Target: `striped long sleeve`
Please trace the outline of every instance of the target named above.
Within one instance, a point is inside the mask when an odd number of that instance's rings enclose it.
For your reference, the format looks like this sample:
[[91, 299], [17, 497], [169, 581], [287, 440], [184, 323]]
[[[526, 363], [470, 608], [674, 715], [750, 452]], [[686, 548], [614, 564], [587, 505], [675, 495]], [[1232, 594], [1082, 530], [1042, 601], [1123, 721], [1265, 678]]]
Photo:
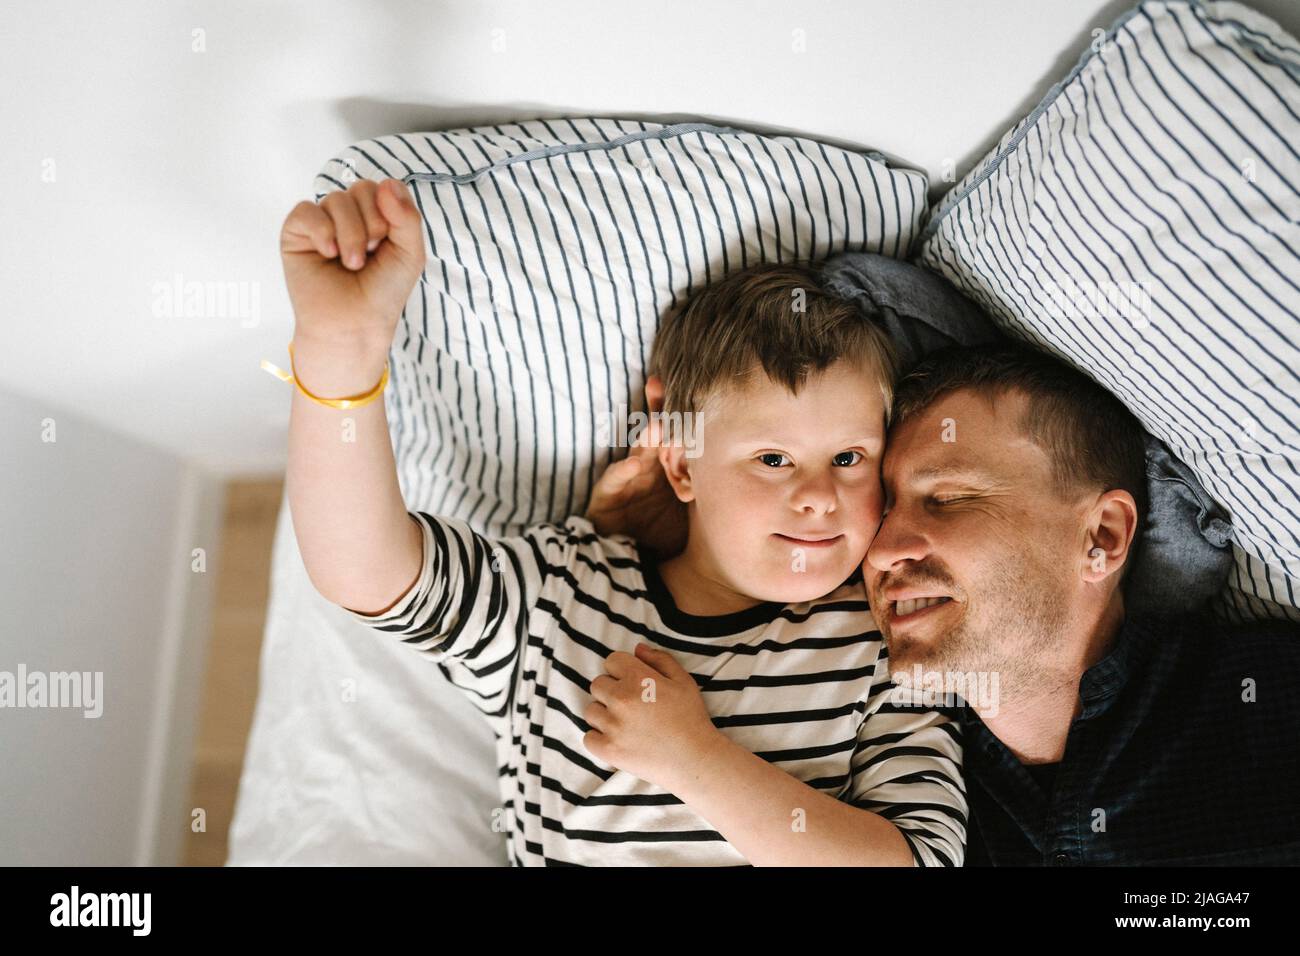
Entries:
[[420, 577], [389, 611], [377, 615], [349, 614], [428, 656], [488, 715], [498, 740], [500, 806], [483, 808], [483, 819], [505, 820], [512, 863], [548, 865], [743, 865], [747, 860], [711, 825], [673, 794], [595, 758], [584, 746], [591, 680], [603, 673], [607, 656], [645, 642], [671, 653], [694, 678], [715, 726], [737, 743], [822, 793], [881, 814], [903, 829], [919, 865], [961, 865], [966, 811], [957, 727], [938, 711], [900, 705], [889, 680], [884, 646], [859, 582], [812, 602], [784, 606], [766, 603], [730, 614], [698, 616], [677, 609], [655, 566], [628, 539], [600, 537], [584, 518], [530, 528], [517, 538], [487, 539], [460, 521], [415, 513], [425, 544]]

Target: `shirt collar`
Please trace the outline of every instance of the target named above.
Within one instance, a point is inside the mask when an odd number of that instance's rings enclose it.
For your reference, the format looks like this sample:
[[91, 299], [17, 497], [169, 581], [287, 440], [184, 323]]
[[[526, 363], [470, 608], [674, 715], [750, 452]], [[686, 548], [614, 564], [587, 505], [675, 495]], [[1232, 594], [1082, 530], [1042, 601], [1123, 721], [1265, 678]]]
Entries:
[[[1139, 650], [1146, 646], [1152, 632], [1148, 622], [1126, 616], [1105, 655], [1085, 671], [1080, 680], [1079, 693], [1082, 707], [1079, 719], [1089, 719], [1106, 712], [1119, 696], [1139, 664]], [[969, 704], [963, 700], [948, 716], [963, 722], [986, 751], [993, 752], [1004, 747]]]
[[1126, 616], [1119, 628], [1107, 653], [1084, 672], [1080, 681], [1079, 692], [1082, 708], [1080, 719], [1088, 719], [1105, 712], [1113, 703], [1127, 684], [1138, 662], [1138, 652], [1145, 644], [1150, 633], [1149, 627], [1143, 622]]

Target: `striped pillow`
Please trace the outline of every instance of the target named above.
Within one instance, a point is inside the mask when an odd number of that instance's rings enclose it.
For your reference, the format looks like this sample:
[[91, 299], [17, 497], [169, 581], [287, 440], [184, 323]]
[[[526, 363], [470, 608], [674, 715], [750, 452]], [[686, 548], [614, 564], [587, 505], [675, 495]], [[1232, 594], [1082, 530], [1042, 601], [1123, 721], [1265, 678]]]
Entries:
[[936, 208], [924, 234], [919, 258], [984, 306], [1004, 330], [1042, 345], [1088, 372], [1122, 398], [1150, 431], [1167, 443], [1233, 516], [1235, 565], [1217, 610], [1230, 619], [1300, 617], [1300, 449], [1296, 426], [1300, 405], [1300, 44], [1268, 19], [1236, 3], [1151, 2], [1120, 17], [1071, 72]]
[[878, 154], [862, 154], [791, 136], [770, 137], [696, 122], [669, 126], [612, 119], [564, 119], [432, 133], [388, 135], [354, 144], [328, 163], [315, 180], [317, 199], [360, 178], [400, 178], [409, 185], [425, 219], [428, 263], [399, 323], [390, 357], [391, 379], [385, 398], [403, 492], [409, 508], [460, 518], [487, 534], [514, 534], [528, 524], [582, 512], [599, 471], [626, 449], [603, 447], [603, 435], [625, 431], [598, 427], [622, 405], [643, 409], [643, 368], [661, 315], [724, 274], [764, 261], [820, 259], [842, 251], [872, 251], [905, 258], [924, 218], [927, 181], [922, 173], [890, 167]]

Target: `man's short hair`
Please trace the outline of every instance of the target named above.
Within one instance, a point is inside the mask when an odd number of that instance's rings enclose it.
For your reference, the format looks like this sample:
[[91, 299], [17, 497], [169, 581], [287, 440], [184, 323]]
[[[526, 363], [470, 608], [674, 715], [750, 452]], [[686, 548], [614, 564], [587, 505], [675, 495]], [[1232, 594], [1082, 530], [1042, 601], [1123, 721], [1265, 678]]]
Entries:
[[855, 304], [824, 289], [811, 262], [765, 263], [730, 274], [700, 290], [677, 310], [665, 316], [653, 343], [646, 373], [661, 377], [665, 393], [665, 411], [698, 413], [708, 398], [723, 386], [744, 384], [758, 368], [796, 395], [810, 373], [820, 372], [842, 359], [856, 363], [879, 378], [888, 420], [897, 368], [896, 353], [887, 332], [863, 314]]
[[893, 420], [895, 426], [920, 413], [942, 397], [961, 390], [971, 390], [992, 402], [1012, 391], [1026, 394], [1028, 401], [1020, 423], [1024, 432], [1049, 455], [1057, 492], [1064, 497], [1085, 489], [1128, 491], [1137, 505], [1139, 534], [1148, 513], [1145, 430], [1128, 408], [1112, 393], [1081, 372], [1037, 348], [1017, 343], [997, 343], [989, 345], [947, 348], [931, 354], [901, 378], [896, 387]]

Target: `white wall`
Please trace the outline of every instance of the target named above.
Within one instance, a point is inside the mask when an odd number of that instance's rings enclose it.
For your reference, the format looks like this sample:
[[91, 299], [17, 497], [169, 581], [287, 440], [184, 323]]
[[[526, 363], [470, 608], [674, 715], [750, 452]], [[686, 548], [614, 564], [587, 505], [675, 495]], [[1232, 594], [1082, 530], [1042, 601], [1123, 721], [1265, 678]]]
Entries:
[[[208, 641], [210, 584], [216, 571], [220, 485], [167, 451], [120, 434], [47, 401], [30, 399], [0, 389], [0, 441], [4, 450], [0, 492], [0, 672], [102, 672], [101, 716], [86, 717], [84, 708], [0, 708], [0, 865], [121, 865], [178, 861], [187, 822], [185, 814], [197, 692]], [[207, 571], [192, 573], [191, 549], [206, 548]]]

